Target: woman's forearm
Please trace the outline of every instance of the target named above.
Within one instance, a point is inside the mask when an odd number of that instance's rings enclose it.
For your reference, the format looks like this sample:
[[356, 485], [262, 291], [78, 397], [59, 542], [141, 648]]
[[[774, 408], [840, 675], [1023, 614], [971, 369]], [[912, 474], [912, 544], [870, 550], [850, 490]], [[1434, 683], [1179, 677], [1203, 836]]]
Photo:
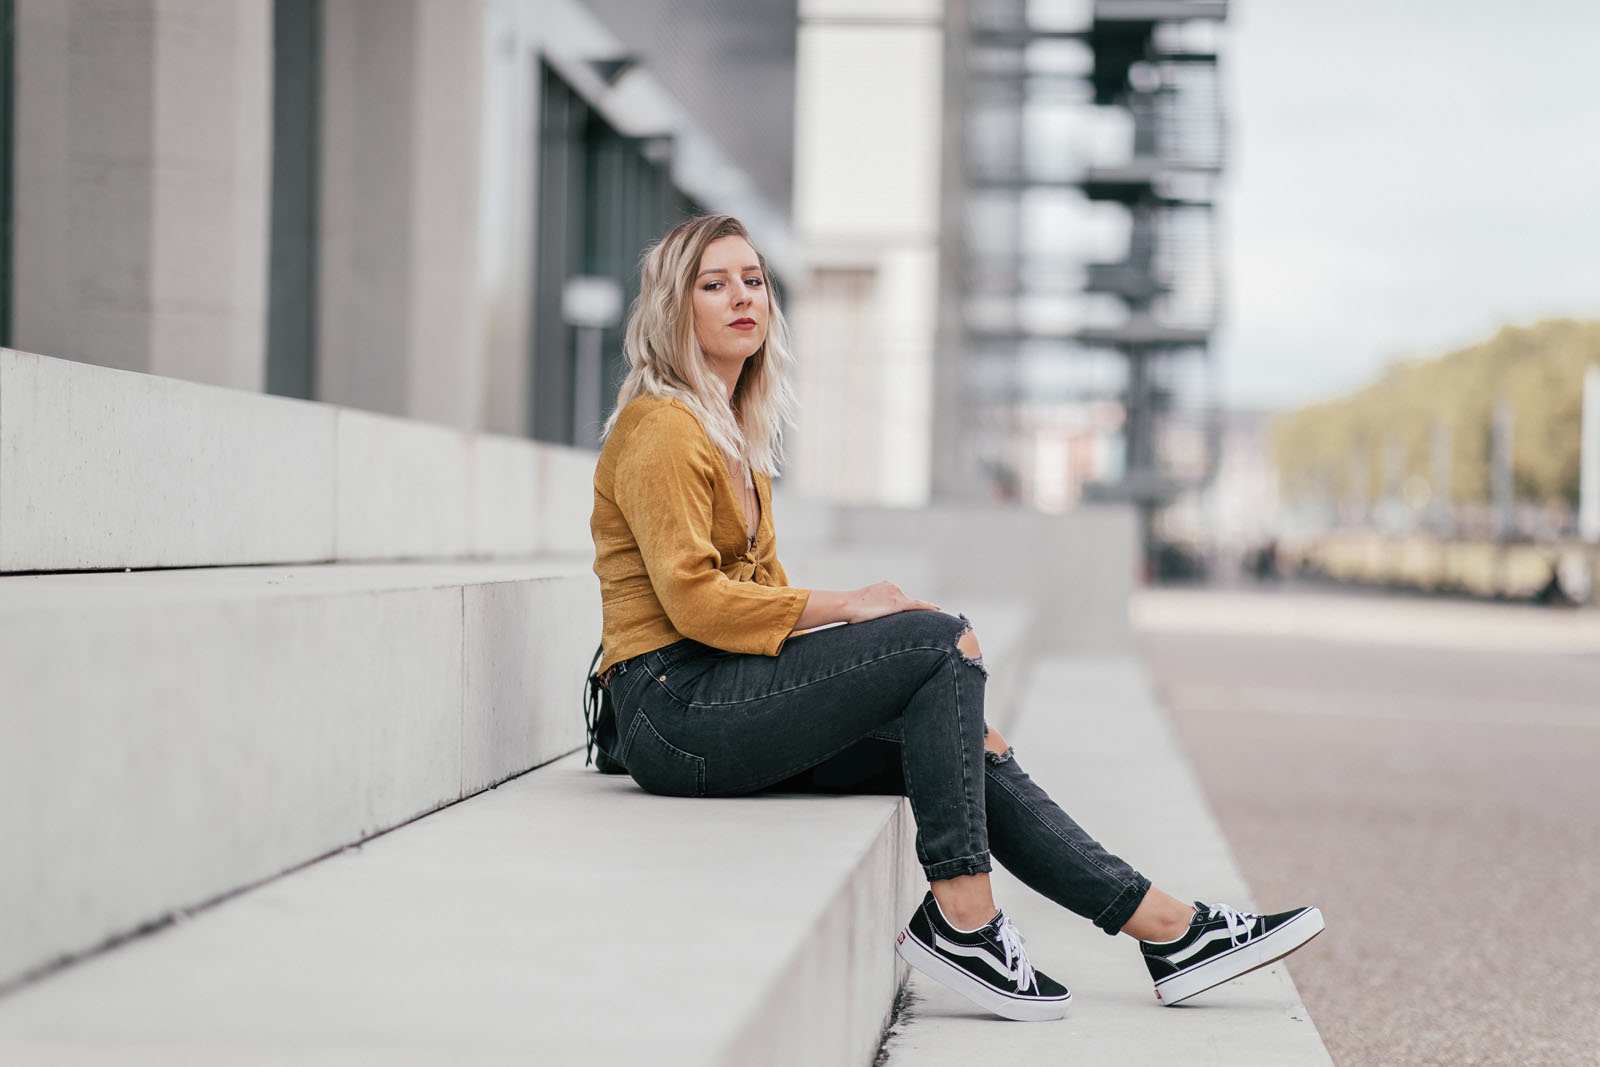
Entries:
[[811, 589], [807, 602], [794, 627], [796, 631], [810, 629], [835, 623], [849, 621], [845, 614], [846, 593], [831, 590]]

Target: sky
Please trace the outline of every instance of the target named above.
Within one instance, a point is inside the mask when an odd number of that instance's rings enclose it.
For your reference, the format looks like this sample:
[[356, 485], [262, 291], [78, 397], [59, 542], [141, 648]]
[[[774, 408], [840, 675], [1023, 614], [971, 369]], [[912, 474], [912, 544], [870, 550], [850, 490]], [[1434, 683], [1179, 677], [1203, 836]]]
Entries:
[[1233, 406], [1287, 408], [1338, 396], [1374, 381], [1392, 359], [1437, 355], [1485, 339], [1505, 323], [1526, 324], [1551, 316], [1600, 317], [1600, 4], [1555, 0], [1235, 0], [1230, 10], [1223, 62], [1229, 102], [1229, 161], [1221, 204], [1225, 290], [1223, 324], [1215, 342], [1225, 397]]

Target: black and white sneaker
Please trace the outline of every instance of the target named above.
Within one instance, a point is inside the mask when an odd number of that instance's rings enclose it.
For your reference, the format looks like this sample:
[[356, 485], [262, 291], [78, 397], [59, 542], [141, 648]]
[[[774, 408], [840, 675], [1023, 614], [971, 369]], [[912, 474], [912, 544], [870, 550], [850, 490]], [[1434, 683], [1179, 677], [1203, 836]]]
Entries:
[[1156, 999], [1168, 1007], [1231, 979], [1271, 963], [1301, 947], [1325, 928], [1320, 910], [1310, 907], [1264, 916], [1238, 911], [1225, 904], [1209, 905], [1196, 902], [1196, 912], [1187, 931], [1174, 941], [1160, 943], [1140, 942], [1143, 955], [1154, 984]]
[[1033, 968], [1023, 947], [1023, 937], [1001, 911], [987, 925], [976, 931], [958, 931], [947, 921], [930, 891], [897, 938], [897, 953], [906, 963], [992, 1012], [1012, 1020], [1037, 1021], [1060, 1019], [1065, 1013], [1072, 997], [1068, 989]]

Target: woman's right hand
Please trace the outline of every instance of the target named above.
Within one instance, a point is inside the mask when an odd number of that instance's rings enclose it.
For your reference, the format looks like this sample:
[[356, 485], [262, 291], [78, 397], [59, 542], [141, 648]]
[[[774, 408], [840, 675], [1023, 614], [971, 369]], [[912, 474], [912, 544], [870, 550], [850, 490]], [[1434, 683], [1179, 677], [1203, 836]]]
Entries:
[[899, 587], [888, 581], [882, 581], [847, 593], [845, 607], [845, 622], [858, 623], [905, 611], [920, 610], [939, 610], [938, 606], [929, 602], [909, 597]]
[[799, 631], [842, 622], [858, 623], [904, 611], [917, 610], [940, 610], [937, 605], [909, 597], [892, 583], [885, 581], [858, 589], [847, 591], [813, 590], [794, 628]]

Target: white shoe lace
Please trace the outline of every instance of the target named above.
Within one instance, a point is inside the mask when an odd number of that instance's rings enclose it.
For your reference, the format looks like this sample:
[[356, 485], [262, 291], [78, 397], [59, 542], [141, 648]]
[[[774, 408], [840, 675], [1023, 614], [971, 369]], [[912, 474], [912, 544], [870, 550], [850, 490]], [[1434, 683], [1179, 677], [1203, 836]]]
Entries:
[[1253, 925], [1258, 916], [1251, 913], [1240, 911], [1226, 904], [1214, 904], [1209, 909], [1209, 918], [1215, 919], [1220, 918], [1225, 920], [1231, 942], [1235, 947], [1249, 941]]
[[998, 932], [1000, 943], [1006, 954], [1006, 966], [1015, 978], [1017, 992], [1023, 992], [1035, 985], [1035, 972], [1023, 947], [1025, 940], [1010, 919], [1002, 914], [999, 923]]

